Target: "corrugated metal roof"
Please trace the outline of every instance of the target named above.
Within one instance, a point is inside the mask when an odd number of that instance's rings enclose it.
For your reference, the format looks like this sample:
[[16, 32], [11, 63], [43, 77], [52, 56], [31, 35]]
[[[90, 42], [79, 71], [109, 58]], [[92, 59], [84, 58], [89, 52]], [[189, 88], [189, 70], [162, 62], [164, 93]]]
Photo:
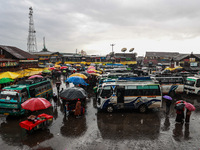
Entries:
[[17, 62], [17, 60], [12, 59], [0, 58], [0, 62]]
[[20, 59], [25, 59], [32, 58], [37, 59], [38, 57], [27, 52], [15, 47], [10, 46], [6, 46], [0, 45], [0, 48], [6, 51], [15, 57], [15, 58]]
[[146, 57], [163, 57], [167, 58], [168, 57], [175, 57], [180, 54], [177, 52], [146, 52], [145, 58]]

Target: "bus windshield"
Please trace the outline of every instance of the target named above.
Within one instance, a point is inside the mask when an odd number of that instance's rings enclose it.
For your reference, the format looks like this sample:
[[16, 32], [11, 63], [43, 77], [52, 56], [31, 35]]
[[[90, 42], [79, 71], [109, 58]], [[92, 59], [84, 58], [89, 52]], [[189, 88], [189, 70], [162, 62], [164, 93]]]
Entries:
[[0, 95], [0, 99], [13, 100], [18, 100], [19, 98], [19, 94], [15, 91], [1, 91]]
[[196, 81], [191, 80], [187, 80], [185, 84], [185, 85], [194, 86], [195, 82]]
[[101, 93], [101, 97], [104, 98], [108, 98], [112, 95], [113, 91], [111, 87], [112, 86], [105, 86], [102, 91]]

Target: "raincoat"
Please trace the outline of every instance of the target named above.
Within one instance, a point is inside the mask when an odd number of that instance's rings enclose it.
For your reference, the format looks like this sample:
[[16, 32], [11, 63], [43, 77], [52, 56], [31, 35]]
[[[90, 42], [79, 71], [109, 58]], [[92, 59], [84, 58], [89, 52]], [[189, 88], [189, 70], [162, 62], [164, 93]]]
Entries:
[[76, 104], [75, 111], [74, 115], [78, 116], [81, 115], [81, 103], [79, 99]]

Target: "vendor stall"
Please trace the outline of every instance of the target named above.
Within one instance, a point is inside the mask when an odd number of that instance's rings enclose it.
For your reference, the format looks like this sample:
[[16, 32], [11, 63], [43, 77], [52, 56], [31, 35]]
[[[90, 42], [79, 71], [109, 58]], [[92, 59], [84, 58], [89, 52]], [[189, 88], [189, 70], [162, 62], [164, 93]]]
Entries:
[[50, 125], [53, 119], [53, 116], [45, 114], [46, 113], [41, 114], [34, 118], [33, 114], [30, 119], [30, 117], [28, 117], [28, 120], [23, 121], [19, 123], [20, 127], [26, 129], [27, 132], [31, 132], [38, 129], [45, 128]]

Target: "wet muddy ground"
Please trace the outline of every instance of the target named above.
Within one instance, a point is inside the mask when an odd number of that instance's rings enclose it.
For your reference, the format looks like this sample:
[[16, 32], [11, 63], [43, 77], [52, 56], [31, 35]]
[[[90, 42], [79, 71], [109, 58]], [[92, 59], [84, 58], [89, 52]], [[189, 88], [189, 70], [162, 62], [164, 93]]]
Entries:
[[[148, 150], [166, 150], [170, 149], [185, 150], [200, 150], [200, 97], [193, 95], [185, 95], [183, 94], [175, 98], [175, 100], [183, 99], [195, 105], [196, 111], [191, 113], [190, 124], [176, 124], [175, 120], [176, 114], [172, 104], [169, 117], [165, 117], [165, 105], [159, 110], [151, 110], [147, 113], [143, 114], [137, 112], [123, 111], [115, 112], [111, 114], [104, 112], [98, 113], [95, 107], [95, 97], [92, 91], [90, 89], [87, 103], [86, 114], [80, 118], [76, 118], [73, 116], [64, 117], [63, 110], [59, 102], [57, 107], [54, 107], [54, 103], [52, 100], [51, 102], [53, 106], [45, 110], [40, 111], [36, 113], [44, 112], [54, 116], [53, 122], [46, 130], [38, 130], [31, 134], [27, 134], [26, 131], [19, 126], [19, 122], [26, 120], [26, 117], [10, 117], [0, 116], [0, 149], [5, 150], [26, 150], [30, 149], [37, 150], [72, 150], [76, 149], [81, 150]], [[64, 89], [66, 84], [61, 84]]]

